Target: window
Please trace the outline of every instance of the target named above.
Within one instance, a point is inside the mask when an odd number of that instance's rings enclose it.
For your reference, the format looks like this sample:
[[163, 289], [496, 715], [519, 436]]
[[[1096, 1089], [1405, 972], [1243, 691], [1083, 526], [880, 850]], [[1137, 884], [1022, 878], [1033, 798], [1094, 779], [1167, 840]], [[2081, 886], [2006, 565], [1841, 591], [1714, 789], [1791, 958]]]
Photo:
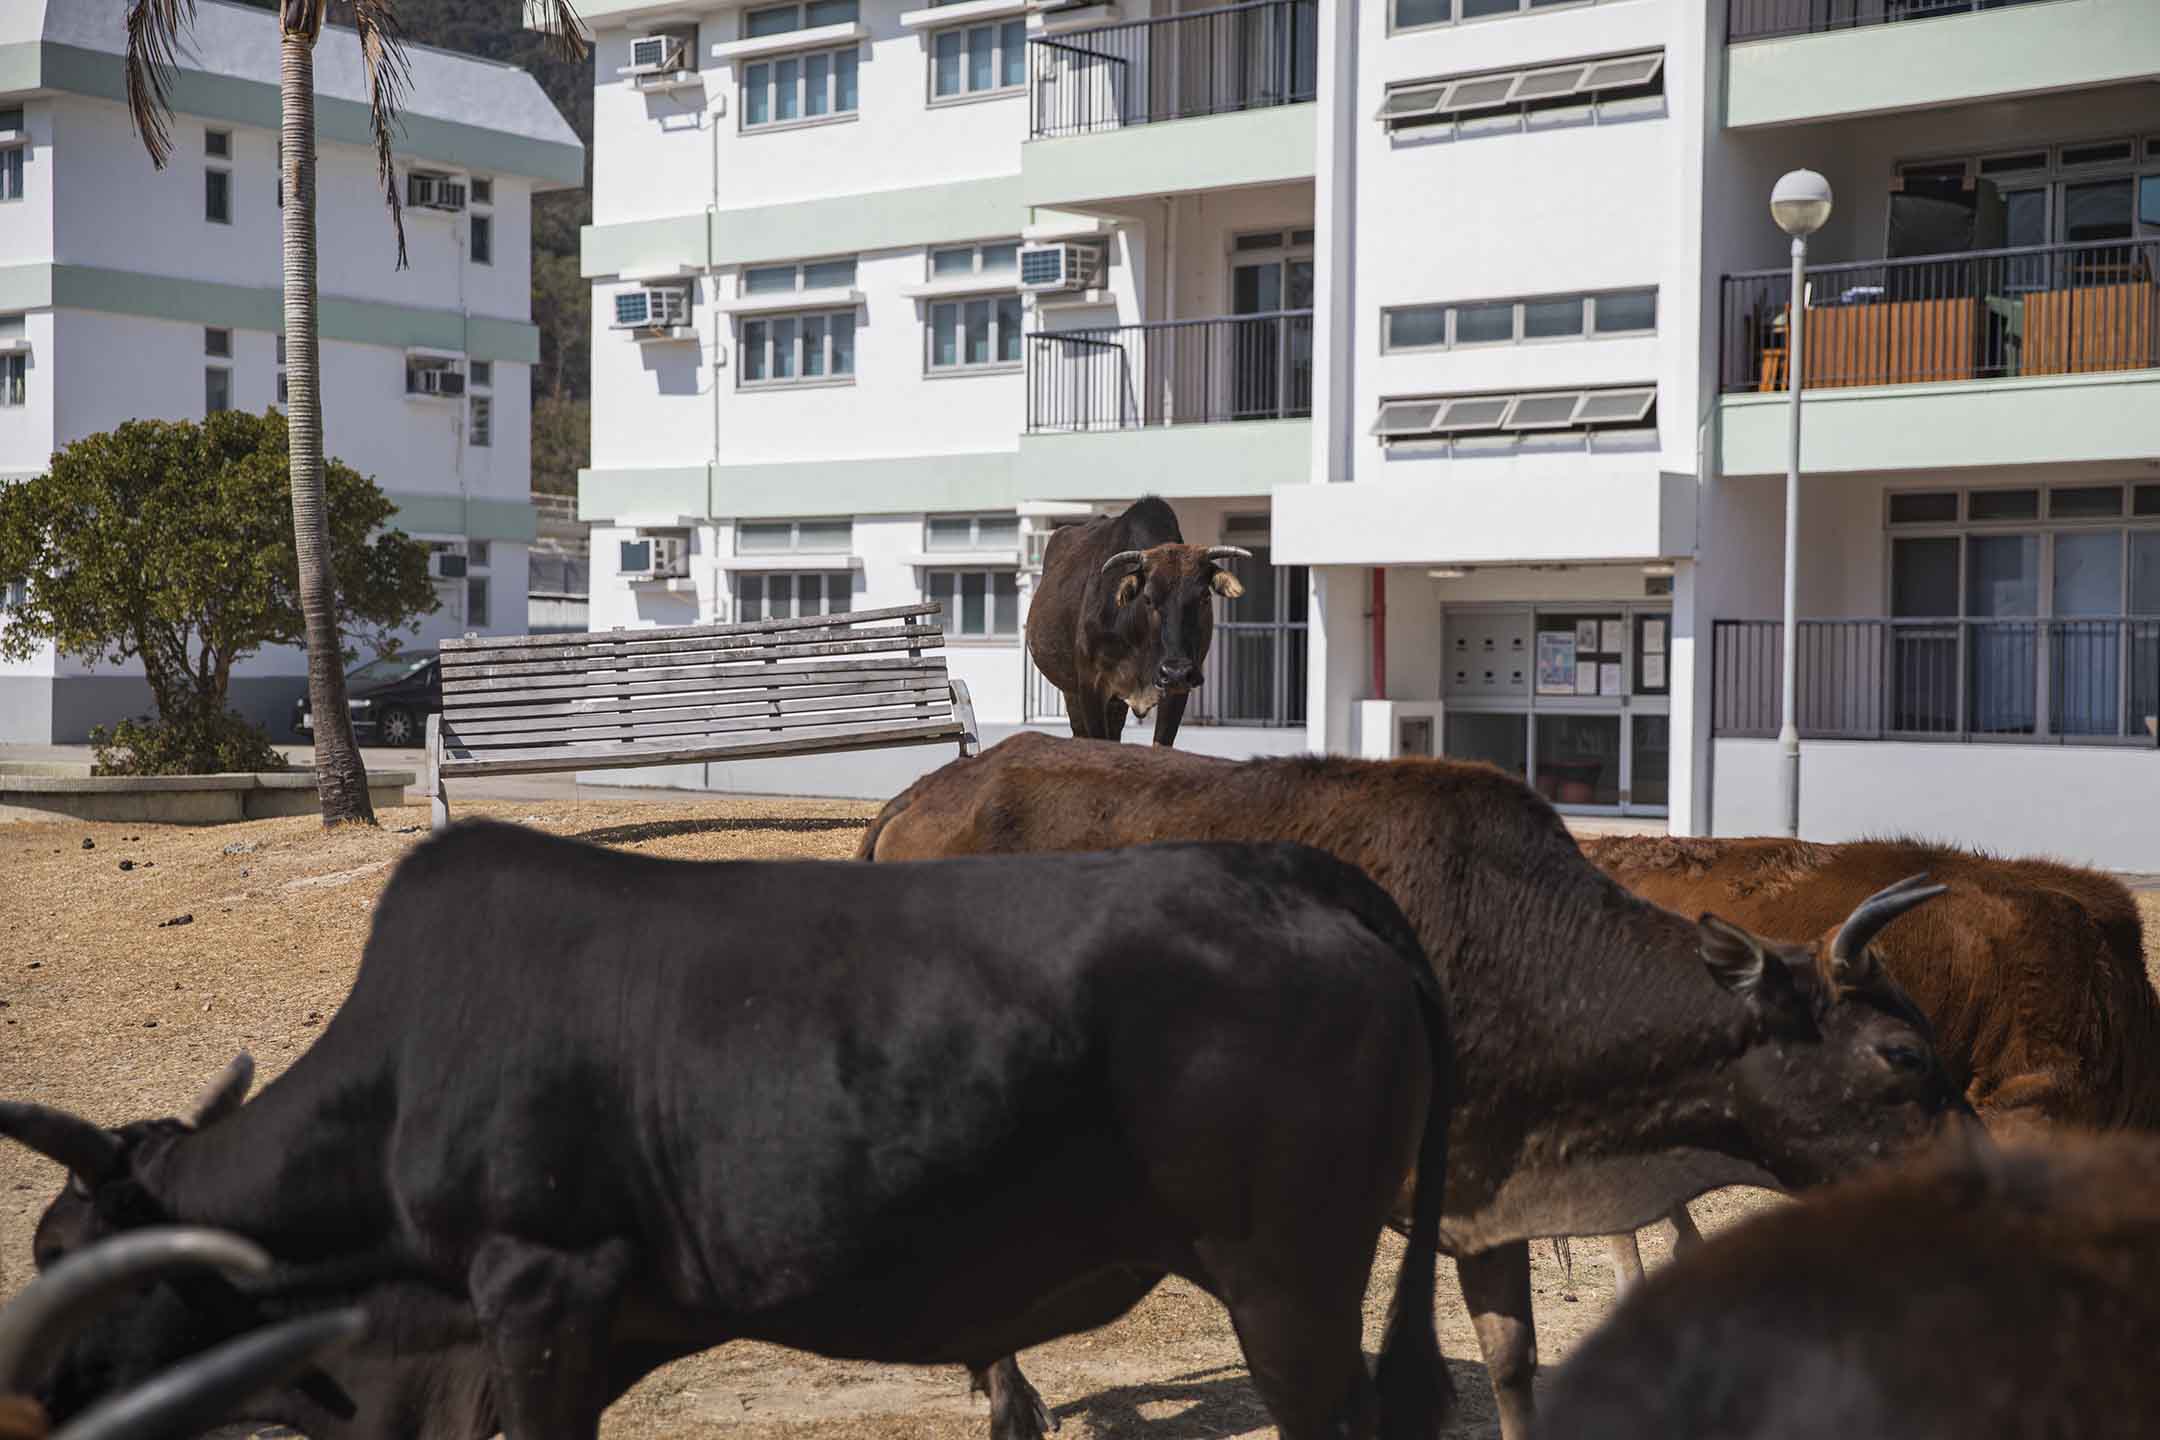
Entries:
[[230, 329], [205, 328], [205, 356], [220, 358], [230, 358], [232, 354]]
[[759, 386], [851, 381], [854, 374], [854, 310], [846, 310], [746, 319], [742, 324], [741, 356], [738, 385]]
[[231, 159], [231, 142], [230, 131], [208, 130], [205, 135], [205, 154], [212, 158]]
[[835, 520], [808, 520], [741, 523], [736, 528], [736, 548], [738, 554], [768, 554], [795, 551], [811, 553], [846, 554], [852, 547], [852, 520], [843, 518]]
[[231, 372], [228, 367], [212, 366], [205, 369], [205, 414], [214, 414], [231, 409]]
[[[2139, 145], [2132, 138], [2081, 142], [2001, 154], [1918, 160], [1897, 165], [1900, 178], [1954, 180], [1977, 175], [1995, 181], [2004, 202], [2004, 228], [1998, 244], [2014, 248], [2059, 243], [2105, 243], [2133, 239], [2144, 228], [2160, 227], [2160, 176], [2137, 174]], [[2160, 157], [2160, 150], [2147, 141], [2147, 161]]]
[[1010, 570], [935, 570], [925, 572], [925, 598], [942, 605], [941, 624], [948, 637], [987, 638], [1014, 637], [1019, 631], [1017, 574]]
[[477, 448], [487, 448], [492, 446], [492, 399], [490, 395], [476, 393], [470, 396], [470, 409], [469, 444]]
[[747, 39], [839, 24], [851, 24], [859, 20], [859, 0], [808, 0], [808, 4], [788, 4], [751, 10], [745, 15], [743, 34]]
[[0, 202], [23, 200], [25, 193], [25, 167], [26, 147], [21, 145], [0, 148]]
[[[10, 107], [0, 107], [0, 134], [20, 135], [26, 129], [25, 110], [21, 105]], [[2160, 152], [2160, 147], [2156, 147], [2156, 152]]]
[[1665, 114], [1662, 51], [1530, 69], [1512, 70], [1412, 83], [1391, 88], [1376, 117], [1389, 131], [1416, 130], [1418, 139], [1462, 138], [1656, 117]]
[[26, 404], [26, 381], [29, 356], [21, 353], [0, 353], [0, 406], [21, 406]]
[[464, 623], [469, 626], [480, 627], [490, 624], [489, 607], [489, 577], [468, 574], [466, 582], [466, 599]]
[[1384, 311], [1384, 348], [1390, 352], [1653, 333], [1656, 327], [1656, 291], [1652, 289], [1595, 295], [1556, 295], [1505, 301], [1403, 307]]
[[[742, 66], [741, 128], [751, 130], [854, 116], [859, 106], [859, 50], [852, 45], [845, 48], [808, 52]], [[847, 7], [852, 18], [853, 5], [851, 0]], [[760, 12], [751, 12], [753, 22]]]
[[1407, 441], [1437, 442], [1449, 446], [1455, 454], [1504, 453], [1525, 448], [1602, 448], [1597, 441], [1609, 432], [1654, 433], [1655, 387], [1635, 387], [1393, 399], [1383, 401], [1371, 433], [1389, 445]]
[[740, 290], [745, 295], [787, 293], [804, 290], [852, 289], [857, 280], [857, 261], [851, 257], [845, 259], [749, 267], [742, 272]]
[[933, 102], [1024, 93], [1027, 82], [1027, 29], [1025, 19], [1012, 20], [939, 30], [931, 36], [930, 91]]
[[1580, 7], [1603, 0], [1391, 0], [1392, 29], [1399, 30], [1421, 28], [1529, 13], [1564, 7]]
[[280, 406], [289, 404], [289, 386], [287, 368], [287, 353], [285, 336], [280, 332], [275, 338], [276, 388], [276, 401]]
[[925, 549], [932, 552], [963, 551], [982, 549], [1015, 550], [1019, 542], [1019, 521], [1017, 515], [988, 515], [984, 516], [932, 516], [926, 520]]
[[742, 623], [848, 613], [851, 609], [853, 580], [852, 571], [777, 573], [738, 572], [735, 580], [736, 620]]
[[474, 360], [470, 362], [468, 368], [470, 386], [486, 390], [492, 387], [492, 362]]
[[985, 244], [934, 249], [930, 253], [932, 279], [943, 280], [978, 274], [1010, 278], [1016, 274], [1019, 244], [1013, 240]]
[[211, 168], [205, 171], [205, 218], [207, 223], [232, 224], [231, 173], [227, 169]]
[[26, 581], [18, 579], [0, 583], [0, 610], [20, 608], [28, 604], [28, 589]]
[[1023, 320], [1021, 298], [1016, 294], [935, 302], [930, 308], [929, 343], [929, 368], [934, 371], [985, 370], [1020, 366], [1022, 358]]
[[485, 569], [490, 565], [491, 542], [484, 540], [467, 540], [466, 547], [469, 565], [474, 568]]
[[470, 250], [473, 263], [479, 265], [492, 265], [492, 216], [473, 213], [470, 219]]
[[493, 205], [492, 178], [472, 177], [470, 181], [470, 202], [475, 205]]

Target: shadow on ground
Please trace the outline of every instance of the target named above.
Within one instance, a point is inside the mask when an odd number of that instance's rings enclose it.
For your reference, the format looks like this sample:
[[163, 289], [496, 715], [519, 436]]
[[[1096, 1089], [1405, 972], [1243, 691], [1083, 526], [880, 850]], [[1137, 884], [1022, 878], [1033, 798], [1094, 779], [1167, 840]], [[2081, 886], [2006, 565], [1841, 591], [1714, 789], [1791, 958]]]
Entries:
[[[1078, 1418], [1087, 1422], [1082, 1433], [1100, 1436], [1145, 1436], [1147, 1440], [1211, 1440], [1271, 1428], [1274, 1423], [1243, 1366], [1216, 1366], [1181, 1374], [1165, 1381], [1110, 1387], [1052, 1408], [1059, 1424]], [[1449, 1360], [1447, 1366], [1457, 1394], [1450, 1428], [1480, 1419], [1477, 1402], [1488, 1394], [1485, 1368], [1476, 1362]]]
[[657, 821], [606, 827], [570, 833], [569, 838], [610, 845], [626, 844], [699, 834], [772, 832], [805, 834], [823, 832], [867, 829], [868, 818], [798, 818], [712, 818]]

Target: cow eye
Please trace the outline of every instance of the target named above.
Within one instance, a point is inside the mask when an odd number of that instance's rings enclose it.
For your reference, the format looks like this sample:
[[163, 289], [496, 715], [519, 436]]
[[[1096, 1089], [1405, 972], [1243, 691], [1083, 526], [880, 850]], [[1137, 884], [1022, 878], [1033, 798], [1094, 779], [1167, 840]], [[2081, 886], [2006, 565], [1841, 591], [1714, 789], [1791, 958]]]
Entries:
[[1881, 1046], [1878, 1052], [1885, 1063], [1895, 1070], [1915, 1074], [1924, 1073], [1929, 1067], [1926, 1055], [1920, 1050], [1904, 1045]]

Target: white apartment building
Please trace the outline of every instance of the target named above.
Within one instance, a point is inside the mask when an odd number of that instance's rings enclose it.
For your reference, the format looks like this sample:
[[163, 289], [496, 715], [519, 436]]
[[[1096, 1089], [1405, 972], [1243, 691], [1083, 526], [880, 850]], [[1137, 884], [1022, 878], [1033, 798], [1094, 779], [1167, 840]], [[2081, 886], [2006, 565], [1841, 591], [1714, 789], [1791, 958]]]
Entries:
[[[267, 409], [283, 400], [278, 45], [275, 14], [218, 0], [202, 2], [174, 87], [173, 157], [164, 171], [152, 169], [124, 104], [124, 0], [12, 0], [0, 9], [0, 482], [41, 472], [55, 449], [133, 418], [198, 419], [219, 408]], [[583, 147], [528, 73], [464, 56], [411, 46], [412, 92], [398, 151], [411, 265], [401, 272], [375, 172], [358, 45], [350, 32], [331, 30], [317, 47], [320, 330], [327, 453], [373, 478], [399, 505], [395, 524], [435, 546], [441, 608], [407, 645], [465, 632], [520, 633], [526, 628], [526, 549], [536, 530], [529, 494], [529, 369], [539, 354], [531, 316], [530, 214], [533, 194], [583, 182]], [[0, 668], [0, 740], [58, 742], [152, 707], [139, 671], [91, 668], [51, 652]], [[257, 655], [236, 669], [234, 705], [286, 739], [293, 700], [305, 690], [305, 655], [295, 647]]]
[[[955, 665], [987, 729], [1060, 722], [1019, 651], [1036, 537], [1061, 520], [1163, 494], [1193, 540], [1254, 549], [1180, 743], [1220, 752], [1447, 753], [1507, 767], [1569, 811], [1662, 817], [1676, 833], [1758, 834], [1777, 827], [1788, 244], [1766, 210], [1775, 177], [1803, 165], [1829, 176], [1839, 204], [1810, 252], [1800, 590], [1804, 833], [1819, 839], [1908, 832], [2160, 869], [2160, 233], [2160, 9], [2142, 0], [1262, 0], [1249, 3], [590, 0], [598, 37], [595, 221], [583, 257], [596, 289], [594, 452], [579, 503], [595, 528], [593, 625], [667, 624], [947, 598]], [[667, 775], [674, 783], [885, 794], [928, 760], [859, 758]]]

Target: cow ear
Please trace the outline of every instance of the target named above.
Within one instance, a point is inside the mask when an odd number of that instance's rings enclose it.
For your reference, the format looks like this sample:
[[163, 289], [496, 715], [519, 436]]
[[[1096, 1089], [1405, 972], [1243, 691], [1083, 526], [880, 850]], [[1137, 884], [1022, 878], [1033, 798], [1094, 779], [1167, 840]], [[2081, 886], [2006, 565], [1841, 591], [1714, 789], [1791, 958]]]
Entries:
[[1777, 946], [1748, 930], [1706, 912], [1698, 921], [1700, 951], [1705, 965], [1714, 979], [1745, 1002], [1760, 1016], [1778, 1026], [1807, 1025], [1810, 1008], [1792, 968]]
[[1226, 599], [1235, 600], [1244, 594], [1244, 587], [1235, 575], [1227, 569], [1217, 567], [1213, 572], [1210, 583], [1215, 592]]
[[1138, 593], [1140, 582], [1136, 574], [1127, 574], [1119, 580], [1115, 593], [1115, 603], [1120, 606], [1128, 605]]

